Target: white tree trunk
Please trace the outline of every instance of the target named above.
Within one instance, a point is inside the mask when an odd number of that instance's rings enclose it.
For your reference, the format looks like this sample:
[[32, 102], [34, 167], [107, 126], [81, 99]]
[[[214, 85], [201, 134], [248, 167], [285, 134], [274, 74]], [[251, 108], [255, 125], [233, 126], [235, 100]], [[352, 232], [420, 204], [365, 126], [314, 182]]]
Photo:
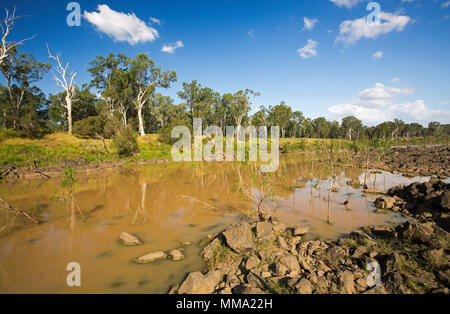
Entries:
[[142, 106], [140, 106], [137, 108], [138, 114], [139, 131], [139, 132], [142, 137], [145, 136], [144, 126], [143, 123], [142, 110]]
[[68, 126], [68, 132], [71, 136], [72, 134], [72, 99], [69, 92], [67, 92], [66, 95], [65, 99], [67, 112]]

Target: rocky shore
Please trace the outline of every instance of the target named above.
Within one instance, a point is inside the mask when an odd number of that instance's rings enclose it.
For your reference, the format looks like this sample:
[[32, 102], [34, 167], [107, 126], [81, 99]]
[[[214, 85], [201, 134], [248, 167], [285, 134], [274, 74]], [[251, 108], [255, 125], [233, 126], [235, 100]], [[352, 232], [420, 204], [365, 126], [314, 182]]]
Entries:
[[[422, 146], [396, 147], [392, 148], [391, 152], [384, 156], [380, 156], [379, 160], [375, 159], [371, 159], [369, 163], [369, 167], [392, 172], [399, 172], [406, 175], [430, 176], [433, 175], [442, 178], [450, 176], [450, 147], [447, 145], [437, 145], [435, 146]], [[367, 160], [363, 153], [358, 155], [353, 156], [350, 162], [350, 165], [362, 168], [365, 168]]]
[[258, 220], [240, 219], [216, 235], [210, 235], [200, 244], [204, 246], [201, 253], [206, 265], [206, 270], [189, 273], [179, 287], [173, 287], [169, 293], [188, 294], [254, 294], [273, 293], [322, 294], [331, 293], [368, 294], [449, 293], [450, 281], [450, 270], [449, 255], [450, 249], [448, 227], [450, 185], [442, 182], [429, 182], [422, 184], [413, 184], [407, 187], [400, 186], [392, 189], [386, 195], [379, 198], [375, 203], [379, 209], [396, 211], [411, 217], [409, 221], [395, 228], [379, 227], [366, 227], [343, 236], [336, 241], [304, 240], [304, 236], [309, 232], [309, 227], [303, 225], [285, 226], [274, 217], [260, 214]]

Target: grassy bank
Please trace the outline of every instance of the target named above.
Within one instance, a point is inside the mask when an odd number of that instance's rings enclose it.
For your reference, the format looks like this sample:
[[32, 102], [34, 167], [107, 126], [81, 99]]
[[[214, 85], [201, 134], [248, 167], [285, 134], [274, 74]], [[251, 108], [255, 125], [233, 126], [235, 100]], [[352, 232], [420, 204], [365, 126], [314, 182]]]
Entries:
[[[14, 164], [18, 166], [31, 166], [37, 168], [43, 168], [59, 164], [67, 160], [79, 160], [80, 158], [89, 162], [101, 162], [121, 160], [145, 160], [170, 158], [171, 154], [171, 146], [160, 142], [157, 135], [148, 135], [142, 138], [138, 138], [138, 142], [140, 153], [132, 157], [119, 157], [111, 140], [83, 139], [63, 133], [52, 133], [40, 139], [28, 139], [10, 136], [0, 136], [0, 166], [8, 164]], [[352, 150], [357, 143], [343, 139], [321, 139], [299, 138], [285, 138], [280, 140], [281, 151], [288, 152], [321, 151], [325, 147], [332, 143], [335, 149], [348, 150]], [[412, 145], [439, 144], [448, 144], [448, 139], [444, 138], [417, 138], [388, 140], [387, 146]]]

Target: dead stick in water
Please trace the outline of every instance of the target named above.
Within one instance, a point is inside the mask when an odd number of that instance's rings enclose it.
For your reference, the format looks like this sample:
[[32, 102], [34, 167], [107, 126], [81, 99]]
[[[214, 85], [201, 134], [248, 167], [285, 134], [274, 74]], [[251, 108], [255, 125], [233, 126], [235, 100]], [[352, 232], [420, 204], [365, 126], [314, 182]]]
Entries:
[[213, 209], [220, 210], [220, 209], [210, 204], [197, 199], [189, 196], [184, 195], [180, 195], [179, 198], [181, 199], [186, 198], [196, 201], [205, 205]]
[[18, 214], [22, 215], [32, 221], [33, 223], [38, 224], [41, 222], [39, 221], [34, 218], [29, 214], [22, 210], [15, 208], [7, 202], [4, 200], [0, 198], [0, 206], [10, 210], [11, 211], [16, 213], [16, 217]]

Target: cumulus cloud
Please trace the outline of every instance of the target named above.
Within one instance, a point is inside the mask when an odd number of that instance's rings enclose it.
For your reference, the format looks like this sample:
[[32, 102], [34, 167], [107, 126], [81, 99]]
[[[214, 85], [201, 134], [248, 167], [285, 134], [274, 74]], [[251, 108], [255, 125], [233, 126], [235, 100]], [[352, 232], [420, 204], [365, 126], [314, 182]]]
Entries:
[[157, 30], [149, 26], [144, 21], [140, 20], [133, 12], [128, 14], [111, 10], [109, 5], [98, 5], [97, 12], [89, 12], [85, 11], [83, 16], [92, 24], [95, 25], [98, 31], [106, 34], [115, 41], [123, 42], [127, 42], [132, 45], [140, 43], [151, 42], [160, 36], [159, 35]]
[[343, 7], [350, 8], [358, 4], [358, 3], [364, 1], [362, 0], [329, 0], [338, 6], [339, 7]]
[[304, 23], [304, 27], [303, 30], [312, 30], [317, 22], [318, 22], [318, 18], [310, 19], [308, 17], [304, 17], [303, 19]]
[[336, 42], [343, 42], [346, 44], [353, 44], [362, 38], [375, 39], [379, 37], [380, 35], [389, 33], [393, 31], [402, 32], [411, 21], [410, 16], [401, 15], [385, 12], [380, 12], [380, 23], [372, 24], [367, 23], [367, 18], [363, 17], [355, 20], [346, 20], [340, 24], [340, 31], [338, 37], [336, 38]]
[[169, 44], [163, 45], [162, 49], [160, 50], [163, 52], [169, 53], [170, 54], [174, 54], [176, 49], [184, 47], [184, 43], [183, 45], [182, 41], [177, 41], [177, 42]]
[[394, 98], [403, 95], [410, 95], [414, 93], [414, 89], [404, 89], [387, 86], [381, 83], [376, 83], [374, 87], [366, 89], [358, 93], [357, 98], [349, 103], [345, 103], [332, 106], [328, 109], [331, 113], [341, 117], [353, 115], [360, 119], [365, 123], [370, 124], [375, 124], [399, 118], [409, 122], [426, 122], [431, 120], [440, 121], [446, 123], [450, 122], [450, 111], [433, 110], [428, 108], [423, 100], [395, 103]]
[[382, 51], [378, 51], [376, 52], [372, 55], [373, 59], [381, 59], [383, 57], [383, 53]]
[[308, 39], [307, 44], [303, 47], [298, 49], [297, 51], [299, 54], [301, 58], [308, 59], [317, 55], [317, 50], [318, 42], [311, 39]]

